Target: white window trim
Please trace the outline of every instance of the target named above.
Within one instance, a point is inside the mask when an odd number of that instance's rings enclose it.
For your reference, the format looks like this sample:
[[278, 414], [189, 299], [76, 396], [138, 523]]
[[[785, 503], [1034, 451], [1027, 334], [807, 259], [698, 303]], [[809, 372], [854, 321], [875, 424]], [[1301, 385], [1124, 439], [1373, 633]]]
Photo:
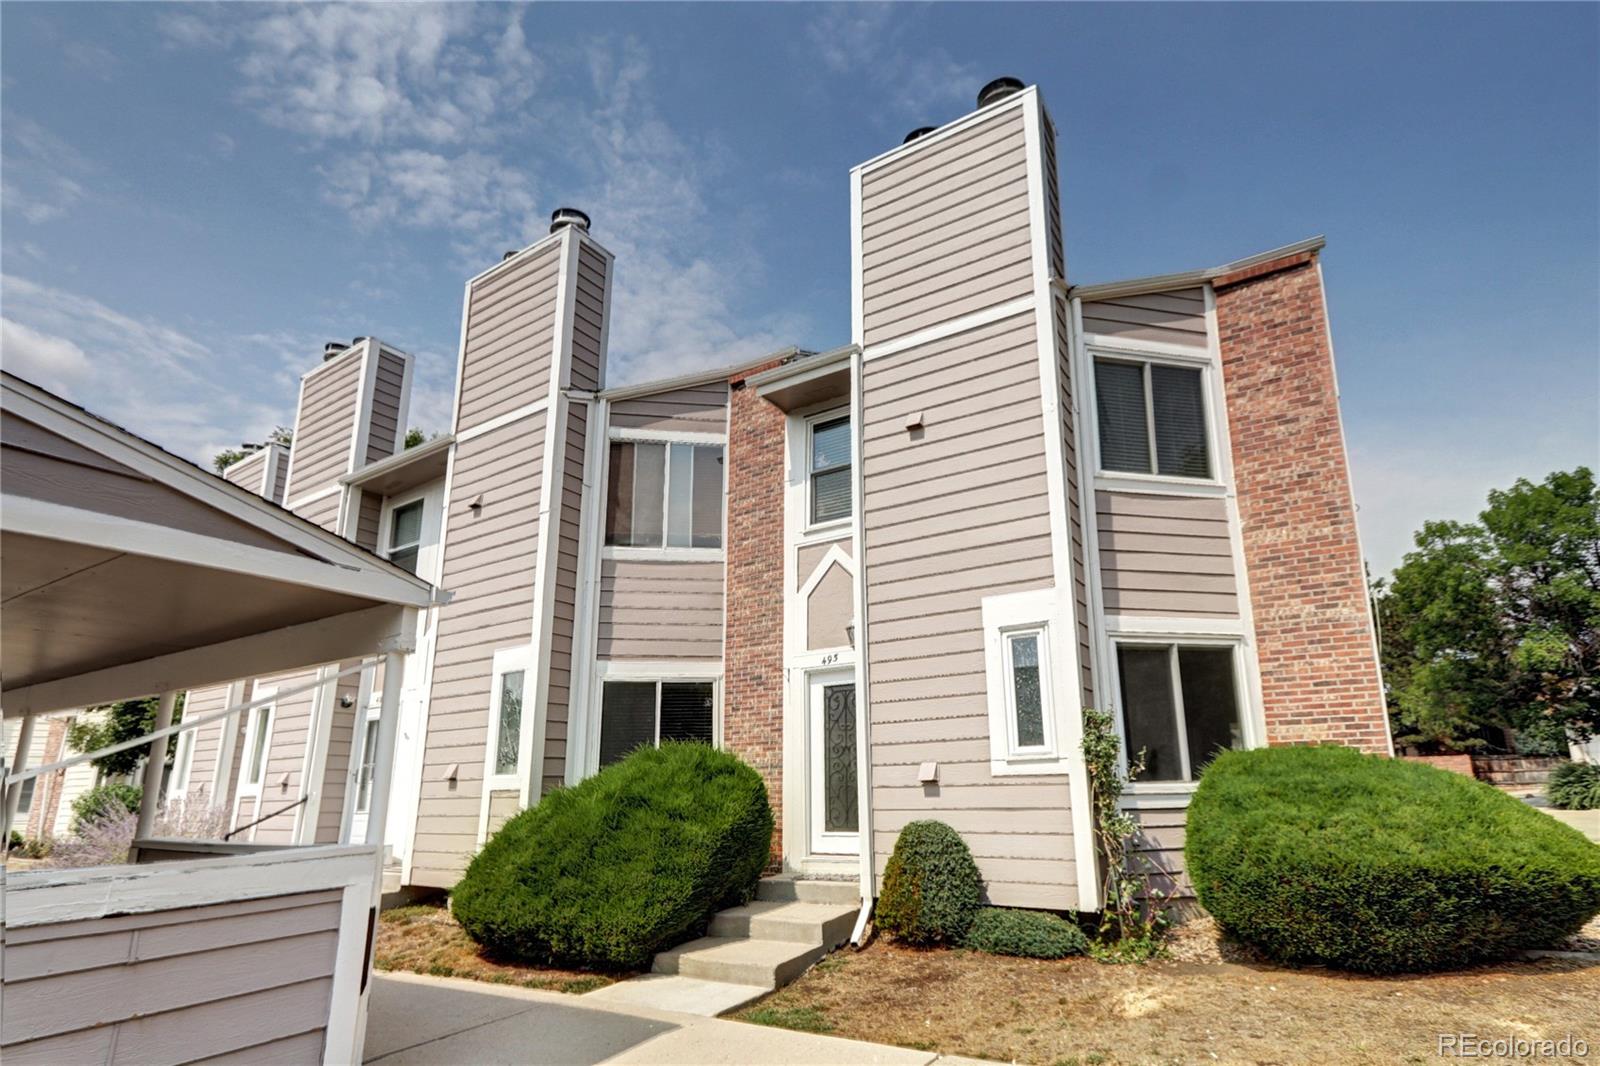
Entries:
[[[812, 464], [814, 454], [813, 439], [816, 423], [844, 418], [848, 421], [852, 411], [848, 404], [834, 406], [803, 416], [804, 434], [803, 461], [804, 476], [803, 511], [800, 533], [801, 537], [829, 532], [845, 533], [851, 529], [854, 518], [854, 503], [852, 499], [852, 513], [839, 518], [818, 522], [811, 520], [814, 513], [814, 470]], [[854, 434], [852, 426], [852, 446], [849, 465], [833, 469], [853, 469], [858, 460], [853, 446]]]
[[[1232, 650], [1236, 704], [1246, 750], [1264, 745], [1264, 726], [1251, 692], [1244, 635], [1217, 634], [1205, 619], [1168, 620], [1162, 629], [1158, 620], [1139, 619], [1142, 624], [1126, 630], [1108, 632], [1110, 674], [1107, 687], [1112, 699], [1111, 712], [1119, 741], [1119, 767], [1126, 774], [1129, 753], [1123, 710], [1122, 684], [1118, 649], [1122, 646], [1151, 648], [1208, 647]], [[1131, 809], [1153, 809], [1186, 807], [1199, 784], [1195, 780], [1127, 783], [1122, 806]], [[1170, 656], [1175, 711], [1180, 717], [1178, 736], [1181, 762], [1188, 772], [1187, 731], [1182, 724], [1183, 708], [1176, 654]]]
[[[403, 499], [387, 500], [380, 517], [379, 544], [379, 555], [388, 560], [394, 551], [414, 548], [418, 551], [417, 572], [422, 570], [422, 550], [426, 537], [426, 524], [428, 516], [427, 492], [420, 492]], [[420, 518], [416, 540], [408, 544], [396, 545], [392, 543], [394, 528], [394, 517], [397, 512], [414, 505], [420, 505]]]
[[[1084, 409], [1090, 420], [1089, 432], [1085, 436], [1097, 488], [1199, 495], [1218, 495], [1225, 491], [1217, 415], [1222, 398], [1218, 361], [1208, 351], [1195, 351], [1153, 342], [1121, 343], [1099, 336], [1086, 339], [1088, 369], [1087, 388], [1089, 399]], [[1099, 360], [1143, 365], [1147, 426], [1152, 464], [1156, 461], [1153, 403], [1149, 367], [1155, 364], [1201, 370], [1201, 391], [1210, 476], [1199, 478], [1105, 469], [1101, 461], [1096, 364]]]
[[[600, 501], [601, 519], [600, 535], [602, 560], [691, 561], [724, 561], [727, 538], [728, 450], [726, 437], [717, 434], [693, 432], [637, 430], [611, 427], [608, 440], [641, 444], [660, 444], [664, 446], [662, 498], [662, 547], [606, 544], [609, 510], [610, 451], [608, 446], [604, 452], [606, 486]], [[671, 472], [671, 448], [673, 444], [718, 447], [722, 449], [721, 529], [722, 547], [673, 546], [665, 544], [670, 506]], [[691, 508], [692, 504], [692, 477], [691, 473]]]
[[174, 757], [174, 765], [168, 788], [169, 798], [186, 796], [191, 776], [194, 751], [195, 729], [188, 729], [177, 734], [177, 747]]
[[[276, 716], [275, 700], [249, 712], [237, 794], [244, 797], [253, 796], [259, 802], [263, 789], [269, 762]], [[265, 741], [261, 748], [262, 758], [259, 776], [254, 781], [250, 780], [251, 761], [255, 755], [257, 731], [265, 732]], [[255, 695], [255, 699], [276, 695], [276, 689], [265, 691], [258, 689]], [[259, 810], [251, 816], [259, 818]], [[265, 723], [258, 728], [258, 723]]]
[[[603, 708], [604, 685], [606, 681], [667, 682], [684, 681], [713, 683], [713, 746], [719, 749], [723, 747], [723, 665], [720, 661], [670, 660], [600, 660], [595, 663], [591, 692], [588, 736], [582, 776], [586, 778], [598, 772]], [[659, 692], [658, 688], [656, 730], [659, 735]]]
[[[534, 648], [532, 644], [499, 650], [494, 653], [491, 680], [487, 740], [485, 753], [483, 803], [487, 805], [490, 792], [520, 790], [524, 772], [529, 766], [527, 719], [532, 710], [530, 696], [533, 690]], [[495, 769], [499, 735], [504, 674], [523, 671], [522, 710], [516, 766], [508, 773], [497, 773]]]
[[[1072, 735], [1062, 717], [1071, 701], [1058, 698], [1075, 679], [1065, 676], [1063, 664], [1074, 660], [1059, 653], [1060, 635], [1056, 626], [1057, 596], [1053, 588], [983, 598], [982, 605], [990, 744], [990, 773], [996, 776], [1040, 775], [1063, 775], [1070, 772], [1071, 754], [1060, 749], [1061, 738]], [[1009, 664], [1008, 637], [1026, 632], [1040, 633], [1040, 685], [1044, 714], [1045, 745], [1020, 749], [1015, 742], [1014, 692]]]

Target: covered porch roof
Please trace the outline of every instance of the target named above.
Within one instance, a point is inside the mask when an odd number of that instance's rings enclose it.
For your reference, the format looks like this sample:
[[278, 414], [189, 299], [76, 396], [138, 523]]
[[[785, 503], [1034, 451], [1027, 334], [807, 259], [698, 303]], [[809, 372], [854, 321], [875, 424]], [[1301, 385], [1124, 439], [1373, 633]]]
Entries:
[[413, 647], [417, 611], [441, 600], [431, 585], [377, 556], [26, 381], [0, 372], [0, 707], [7, 718], [179, 690]]

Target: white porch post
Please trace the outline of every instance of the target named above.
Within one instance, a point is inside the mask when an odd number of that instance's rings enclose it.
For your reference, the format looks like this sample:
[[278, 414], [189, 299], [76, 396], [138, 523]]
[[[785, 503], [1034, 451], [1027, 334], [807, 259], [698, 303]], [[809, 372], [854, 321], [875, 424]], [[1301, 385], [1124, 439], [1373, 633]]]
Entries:
[[[15, 755], [6, 773], [13, 774], [26, 769], [29, 752], [31, 748], [35, 719], [35, 715], [24, 715], [20, 724]], [[7, 839], [18, 810], [23, 783], [20, 782], [5, 790], [4, 797], [3, 818], [0, 822], [0, 830]], [[5, 844], [4, 840], [0, 840], [0, 848], [4, 848]]]
[[366, 830], [366, 843], [382, 845], [384, 841], [395, 757], [395, 743], [398, 732], [399, 707], [404, 679], [405, 655], [400, 652], [390, 652], [386, 654], [383, 682]]
[[[173, 738], [169, 736], [152, 741], [148, 750], [136, 830], [134, 839], [146, 839], [153, 830], [156, 812], [159, 806], [159, 794], [162, 782], [168, 745]], [[153, 731], [164, 730], [171, 725], [177, 694], [176, 690], [161, 693]]]

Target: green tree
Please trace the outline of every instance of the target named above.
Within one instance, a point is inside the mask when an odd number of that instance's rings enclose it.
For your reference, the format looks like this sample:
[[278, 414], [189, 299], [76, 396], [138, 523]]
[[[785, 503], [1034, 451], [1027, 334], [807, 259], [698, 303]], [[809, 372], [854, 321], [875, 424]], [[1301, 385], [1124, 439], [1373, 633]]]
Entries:
[[1521, 478], [1508, 490], [1492, 490], [1477, 523], [1427, 522], [1390, 582], [1375, 588], [1385, 678], [1399, 739], [1460, 749], [1482, 744], [1471, 735], [1491, 725], [1517, 730], [1532, 743], [1562, 742], [1568, 732], [1583, 740], [1600, 728], [1600, 500], [1592, 471], [1582, 468], [1552, 473], [1538, 485]]
[[[214, 470], [221, 475], [228, 467], [252, 454], [259, 446], [243, 445], [238, 449], [226, 449], [216, 454], [213, 458]], [[280, 445], [287, 448], [292, 444], [292, 429], [278, 425], [267, 437], [267, 442]]]
[[[78, 752], [88, 752], [136, 738], [154, 729], [158, 705], [156, 696], [126, 701], [90, 709], [101, 713], [76, 719], [69, 728], [68, 743]], [[141, 746], [109, 754], [90, 761], [108, 776], [125, 776], [137, 770], [147, 749]], [[180, 695], [174, 708], [173, 723], [181, 720], [185, 696]], [[168, 763], [172, 756], [172, 745], [168, 745]]]
[[404, 439], [403, 450], [407, 450], [421, 445], [428, 439], [423, 430], [412, 426], [407, 432]]

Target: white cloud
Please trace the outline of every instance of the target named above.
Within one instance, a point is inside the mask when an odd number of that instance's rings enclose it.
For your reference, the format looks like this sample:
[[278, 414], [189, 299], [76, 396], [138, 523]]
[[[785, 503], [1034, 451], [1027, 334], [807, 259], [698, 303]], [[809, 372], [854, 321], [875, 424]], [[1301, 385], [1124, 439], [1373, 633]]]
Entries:
[[[93, 299], [14, 275], [0, 276], [0, 296], [6, 308], [0, 354], [6, 369], [59, 393], [90, 410], [204, 466], [219, 447], [262, 438], [273, 426], [287, 422], [293, 413], [259, 398], [275, 391], [255, 378], [262, 368], [285, 364], [290, 354], [280, 346], [284, 338], [218, 337], [202, 342], [182, 330], [155, 321], [128, 316]], [[305, 369], [312, 349], [308, 343], [297, 352], [300, 369]]]
[[89, 370], [88, 358], [80, 347], [69, 340], [42, 332], [0, 316], [0, 366], [8, 372], [53, 391], [59, 391], [83, 379]]
[[36, 225], [63, 217], [87, 195], [83, 181], [96, 169], [81, 153], [34, 121], [7, 114], [4, 124], [5, 135], [3, 157], [5, 177], [0, 194], [5, 209]]
[[974, 67], [952, 57], [943, 47], [911, 45], [906, 42], [907, 25], [893, 3], [827, 4], [806, 31], [813, 55], [830, 71], [871, 82], [880, 112], [936, 125], [949, 120], [948, 108], [958, 108], [961, 114], [971, 109], [982, 80]]

